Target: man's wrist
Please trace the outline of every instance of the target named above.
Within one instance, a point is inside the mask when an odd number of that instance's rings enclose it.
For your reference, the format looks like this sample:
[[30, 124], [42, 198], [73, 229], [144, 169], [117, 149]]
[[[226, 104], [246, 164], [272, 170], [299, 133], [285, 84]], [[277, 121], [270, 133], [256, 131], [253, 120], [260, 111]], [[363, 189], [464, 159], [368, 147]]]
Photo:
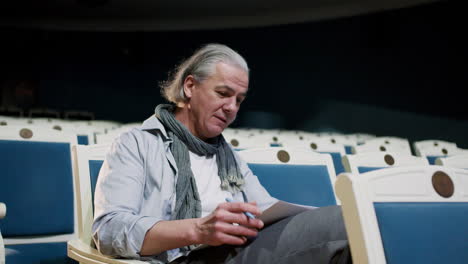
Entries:
[[189, 222], [190, 220], [189, 228], [186, 237], [187, 239], [192, 245], [197, 244], [202, 244], [200, 233], [199, 222], [200, 218], [194, 218], [192, 219], [188, 219]]

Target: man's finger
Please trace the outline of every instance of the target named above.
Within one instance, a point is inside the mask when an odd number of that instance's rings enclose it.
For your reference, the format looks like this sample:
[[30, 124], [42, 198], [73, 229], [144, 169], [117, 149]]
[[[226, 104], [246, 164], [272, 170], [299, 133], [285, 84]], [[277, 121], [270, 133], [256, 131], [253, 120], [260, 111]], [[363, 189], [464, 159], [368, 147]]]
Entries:
[[256, 205], [256, 204], [245, 203], [241, 202], [234, 202], [230, 203], [226, 203], [220, 204], [220, 208], [221, 207], [229, 211], [238, 213], [243, 212], [249, 212], [254, 215], [257, 216], [261, 215], [262, 212], [260, 210]]

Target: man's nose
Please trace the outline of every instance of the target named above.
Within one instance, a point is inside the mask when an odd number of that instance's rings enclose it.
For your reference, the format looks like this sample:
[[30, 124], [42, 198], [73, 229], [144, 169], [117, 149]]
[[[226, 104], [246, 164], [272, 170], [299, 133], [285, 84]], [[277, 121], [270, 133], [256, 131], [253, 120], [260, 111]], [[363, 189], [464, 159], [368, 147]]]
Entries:
[[224, 105], [224, 110], [227, 112], [233, 112], [237, 111], [237, 109], [236, 98], [232, 98], [228, 100]]

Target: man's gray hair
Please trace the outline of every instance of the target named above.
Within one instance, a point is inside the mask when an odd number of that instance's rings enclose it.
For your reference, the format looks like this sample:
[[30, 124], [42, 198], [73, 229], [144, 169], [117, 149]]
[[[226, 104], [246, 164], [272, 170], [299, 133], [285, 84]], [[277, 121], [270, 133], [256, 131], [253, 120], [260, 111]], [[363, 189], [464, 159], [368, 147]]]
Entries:
[[196, 81], [200, 82], [207, 79], [215, 73], [215, 68], [216, 64], [221, 62], [238, 67], [248, 73], [249, 73], [249, 69], [247, 63], [243, 57], [235, 51], [225, 45], [219, 44], [207, 44], [196, 51], [192, 56], [181, 63], [176, 69], [171, 78], [167, 81], [161, 84], [161, 95], [169, 101], [176, 104], [180, 102], [185, 102], [187, 98], [186, 98], [183, 87], [185, 79], [188, 75], [192, 75]]

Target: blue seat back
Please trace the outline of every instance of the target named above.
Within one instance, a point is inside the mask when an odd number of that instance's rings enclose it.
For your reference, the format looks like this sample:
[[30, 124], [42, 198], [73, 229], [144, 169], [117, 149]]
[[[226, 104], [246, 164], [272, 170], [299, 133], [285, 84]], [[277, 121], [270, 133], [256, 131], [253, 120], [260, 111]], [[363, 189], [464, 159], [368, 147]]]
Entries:
[[345, 145], [345, 153], [348, 154], [353, 154], [352, 151], [352, 146], [348, 145]]
[[417, 203], [407, 202], [375, 202], [374, 206], [380, 231], [387, 264], [434, 263], [467, 263], [468, 259], [468, 202], [421, 202]]
[[364, 166], [360, 166], [359, 165], [358, 170], [360, 174], [372, 171], [382, 169], [386, 167], [372, 167]]
[[336, 175], [339, 175], [340, 173], [345, 172], [344, 166], [343, 166], [342, 162], [342, 158], [341, 153], [337, 152], [321, 152], [319, 153], [329, 154], [331, 155], [333, 163], [335, 169]]
[[0, 140], [0, 162], [2, 170], [0, 189], [0, 201], [6, 203], [9, 215], [0, 221], [0, 228], [5, 238], [13, 237], [64, 234], [72, 234], [74, 230], [74, 213], [73, 184], [70, 143], [35, 142], [33, 141]]
[[103, 160], [89, 160], [88, 163], [89, 163], [90, 177], [91, 191], [92, 197], [92, 201], [94, 205], [94, 194], [98, 177], [99, 173], [103, 163]]
[[248, 163], [249, 167], [258, 178], [261, 183], [273, 197], [288, 202], [319, 207], [332, 205], [336, 205], [336, 200], [327, 167], [323, 165], [302, 165], [280, 164], [264, 164]]
[[89, 145], [89, 140], [87, 135], [78, 135], [77, 138], [78, 144], [83, 145]]
[[437, 158], [442, 157], [446, 157], [444, 156], [426, 156], [427, 159], [430, 165], [435, 165], [435, 162]]

